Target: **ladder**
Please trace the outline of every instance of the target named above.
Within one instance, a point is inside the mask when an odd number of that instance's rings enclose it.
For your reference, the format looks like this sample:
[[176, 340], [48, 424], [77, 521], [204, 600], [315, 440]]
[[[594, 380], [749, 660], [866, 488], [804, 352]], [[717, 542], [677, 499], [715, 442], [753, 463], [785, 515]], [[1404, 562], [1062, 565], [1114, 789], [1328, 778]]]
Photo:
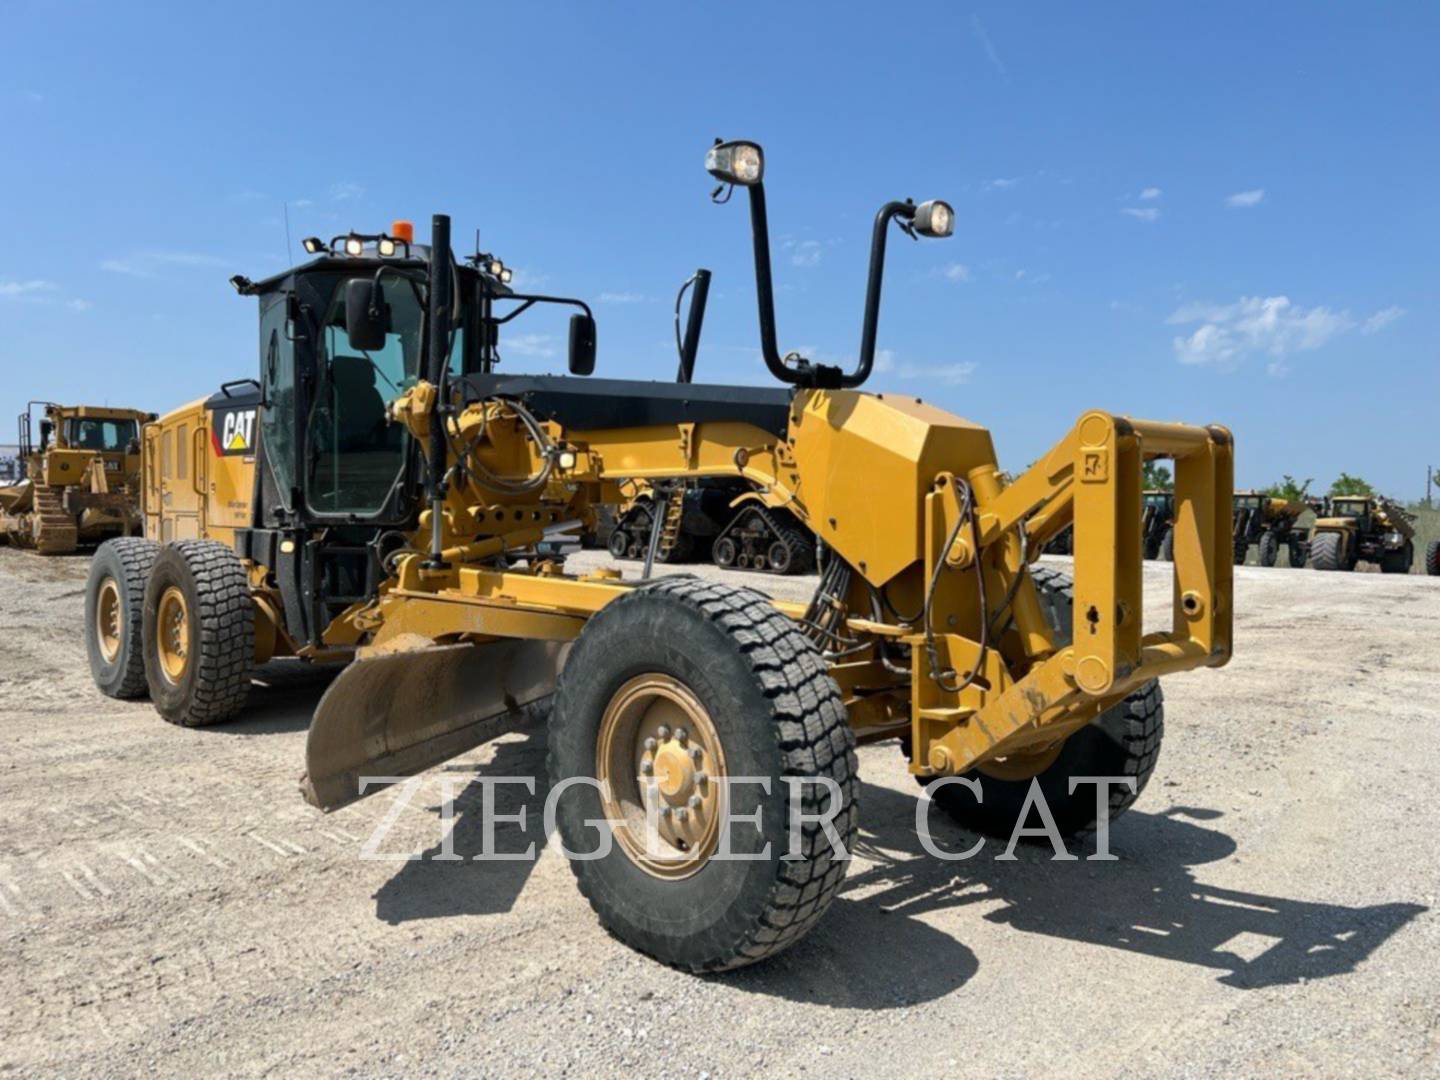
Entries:
[[651, 511], [652, 517], [650, 534], [642, 580], [648, 580], [651, 576], [654, 561], [657, 555], [664, 557], [669, 555], [679, 541], [683, 519], [685, 486], [680, 484], [664, 492], [655, 490]]

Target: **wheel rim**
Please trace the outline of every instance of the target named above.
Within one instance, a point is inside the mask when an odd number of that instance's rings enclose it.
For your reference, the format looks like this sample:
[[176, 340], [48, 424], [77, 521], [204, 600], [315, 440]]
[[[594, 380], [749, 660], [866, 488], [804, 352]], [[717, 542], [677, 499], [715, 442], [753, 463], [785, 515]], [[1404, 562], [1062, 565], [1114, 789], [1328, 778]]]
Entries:
[[176, 586], [170, 586], [162, 594], [158, 608], [156, 626], [157, 652], [161, 670], [167, 681], [175, 685], [183, 678], [188, 664], [189, 624], [188, 606], [181, 590]]
[[101, 585], [97, 598], [95, 617], [95, 628], [97, 644], [102, 657], [107, 664], [113, 664], [119, 655], [123, 641], [120, 594], [118, 586], [113, 578], [106, 578]]
[[1029, 753], [1019, 753], [989, 760], [976, 767], [982, 775], [1001, 781], [1021, 781], [1030, 779], [1041, 774], [1054, 763], [1063, 747], [1065, 740], [1061, 739], [1048, 746]]
[[622, 850], [636, 865], [653, 876], [671, 881], [697, 873], [716, 848], [723, 811], [725, 765], [722, 745], [708, 712], [685, 683], [663, 673], [647, 673], [629, 680], [613, 696], [602, 718], [597, 741], [596, 760], [602, 807]]
[[627, 553], [629, 545], [629, 540], [627, 534], [618, 530], [612, 534], [608, 545], [611, 555], [616, 558], [624, 558]]
[[722, 538], [716, 543], [713, 555], [716, 563], [724, 568], [734, 564], [736, 557], [736, 546], [733, 540], [726, 538]]

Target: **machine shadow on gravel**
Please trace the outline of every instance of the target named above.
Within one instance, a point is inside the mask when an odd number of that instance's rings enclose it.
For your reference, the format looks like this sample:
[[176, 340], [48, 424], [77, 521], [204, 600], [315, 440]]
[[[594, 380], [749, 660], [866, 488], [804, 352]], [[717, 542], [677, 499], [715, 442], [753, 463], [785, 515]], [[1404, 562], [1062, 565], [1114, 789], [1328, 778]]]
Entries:
[[245, 708], [235, 720], [204, 729], [217, 734], [244, 735], [289, 733], [307, 730], [315, 710], [326, 689], [343, 669], [339, 666], [312, 665], [292, 660], [275, 660], [254, 671]]
[[[914, 831], [914, 804], [909, 795], [868, 784], [862, 786], [862, 839], [855, 855], [876, 865], [854, 867], [846, 882], [846, 893], [864, 892], [863, 905], [906, 916], [973, 903], [1004, 903], [984, 917], [1025, 932], [1094, 944], [1223, 971], [1219, 983], [1246, 990], [1348, 974], [1426, 907], [1411, 902], [1352, 907], [1218, 888], [1198, 882], [1192, 868], [1232, 856], [1237, 845], [1226, 833], [1196, 823], [1220, 818], [1218, 811], [1183, 806], [1155, 814], [1132, 810], [1111, 827], [1110, 848], [1118, 862], [1085, 861], [1095, 851], [1093, 840], [1069, 845], [1079, 861], [1052, 861], [1049, 843], [1018, 845], [1015, 861], [995, 861], [1007, 844], [994, 838], [971, 860], [942, 862], [924, 851]], [[980, 838], [955, 826], [934, 809], [930, 819], [932, 839], [940, 849], [960, 853]]]
[[[543, 831], [544, 806], [549, 790], [546, 766], [546, 742], [544, 725], [522, 729], [490, 744], [495, 750], [494, 759], [480, 766], [452, 763], [439, 769], [455, 778], [454, 822], [452, 848], [458, 860], [435, 860], [443, 852], [439, 841], [424, 851], [421, 858], [408, 862], [375, 893], [377, 919], [392, 925], [423, 919], [504, 913], [513, 909], [548, 840]], [[535, 777], [536, 789], [533, 795], [519, 784], [499, 784], [495, 789], [493, 853], [518, 857], [534, 844], [534, 859], [474, 860], [485, 850], [483, 788], [480, 782], [463, 783], [464, 773], [498, 778]], [[438, 786], [429, 782], [414, 805], [438, 794]], [[439, 836], [440, 805], [423, 806], [437, 818], [434, 835]], [[525, 828], [507, 818], [523, 811], [526, 817]]]

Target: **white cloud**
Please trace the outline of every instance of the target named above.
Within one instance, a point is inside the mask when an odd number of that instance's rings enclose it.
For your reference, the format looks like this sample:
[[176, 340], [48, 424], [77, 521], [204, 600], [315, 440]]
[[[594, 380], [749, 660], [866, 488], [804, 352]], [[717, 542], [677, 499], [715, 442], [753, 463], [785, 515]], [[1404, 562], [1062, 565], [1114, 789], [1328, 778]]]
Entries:
[[1005, 190], [1015, 187], [1019, 182], [1019, 177], [1011, 178], [998, 178], [988, 181], [985, 185], [986, 190], [992, 190], [996, 189]]
[[935, 274], [950, 282], [959, 283], [965, 283], [972, 280], [971, 269], [965, 264], [953, 262], [936, 269]]
[[1232, 194], [1225, 199], [1225, 206], [1232, 208], [1250, 208], [1259, 204], [1265, 197], [1265, 189], [1253, 189]]
[[1008, 74], [1007, 69], [994, 46], [977, 13], [971, 15], [972, 31], [980, 43], [988, 59], [999, 75], [1005, 78]]
[[1120, 211], [1124, 214], [1147, 223], [1154, 223], [1160, 218], [1160, 210], [1155, 207], [1145, 207], [1141, 208], [1133, 207], [1125, 207]]
[[1378, 333], [1406, 314], [1406, 310], [1401, 307], [1392, 305], [1376, 312], [1365, 320], [1361, 328], [1362, 333], [1368, 335]]
[[819, 241], [813, 240], [796, 241], [788, 238], [783, 243], [783, 249], [790, 251], [790, 260], [793, 265], [799, 267], [814, 267], [820, 263], [823, 251], [823, 246]]
[[1151, 201], [1161, 198], [1162, 190], [1158, 187], [1151, 186], [1143, 189], [1139, 196], [1140, 200]]
[[294, 200], [289, 204], [296, 209], [306, 209], [314, 206], [314, 200], [307, 198], [302, 198]]
[[1356, 326], [1347, 311], [1336, 311], [1323, 306], [1307, 308], [1292, 303], [1287, 296], [1243, 297], [1234, 304], [1189, 303], [1176, 310], [1166, 321], [1171, 325], [1201, 324], [1188, 335], [1175, 337], [1172, 343], [1177, 360], [1182, 364], [1214, 366], [1223, 369], [1234, 369], [1247, 355], [1264, 354], [1270, 357], [1269, 373], [1278, 376], [1288, 373], [1287, 356], [1317, 349]]
[[220, 257], [203, 253], [172, 251], [145, 251], [119, 258], [107, 258], [98, 265], [103, 271], [141, 278], [151, 278], [156, 276], [159, 268], [170, 266], [189, 268], [220, 268], [227, 265], [226, 260]]
[[365, 190], [362, 185], [352, 182], [337, 182], [330, 187], [330, 198], [335, 201], [341, 201], [354, 200], [363, 197]]
[[536, 290], [548, 283], [550, 277], [547, 273], [536, 270], [516, 267], [511, 267], [512, 273], [511, 287], [516, 291], [523, 292]]
[[611, 292], [607, 291], [599, 294], [597, 302], [607, 304], [629, 304], [646, 302], [651, 299], [644, 294], [633, 292]]
[[974, 362], [959, 362], [935, 365], [919, 364], [897, 360], [892, 350], [877, 350], [874, 366], [876, 373], [891, 375], [907, 380], [920, 380], [955, 385], [967, 382], [970, 376], [979, 366]]
[[529, 333], [502, 337], [500, 348], [501, 354], [508, 353], [520, 356], [543, 358], [556, 356], [555, 340], [552, 335]]
[[21, 281], [0, 280], [0, 299], [20, 301], [37, 301], [46, 299], [48, 294], [53, 292], [57, 287], [54, 282], [41, 279], [30, 279]]
[[94, 306], [90, 301], [79, 298], [74, 298], [66, 302], [66, 306], [72, 310], [78, 312], [83, 312], [90, 309]]

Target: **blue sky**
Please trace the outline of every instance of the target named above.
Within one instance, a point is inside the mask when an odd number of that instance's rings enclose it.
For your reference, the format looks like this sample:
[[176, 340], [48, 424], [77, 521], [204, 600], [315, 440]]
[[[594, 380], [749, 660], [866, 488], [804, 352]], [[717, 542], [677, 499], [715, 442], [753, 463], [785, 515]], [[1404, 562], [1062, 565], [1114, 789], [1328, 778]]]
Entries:
[[[1440, 9], [1432, 5], [908, 5], [889, 16], [870, 4], [145, 4], [9, 1], [3, 11], [0, 293], [0, 413], [12, 417], [30, 396], [130, 404], [162, 411], [256, 370], [254, 301], [236, 298], [225, 279], [280, 270], [303, 236], [379, 227], [448, 211], [464, 247], [475, 231], [532, 285], [597, 302], [601, 374], [672, 378], [671, 301], [680, 281], [701, 264], [716, 273], [698, 373], [711, 381], [761, 382], [744, 202], [711, 207], [701, 157], [715, 135], [765, 143], [782, 347], [842, 361], [857, 349], [870, 219], [886, 199], [946, 197], [957, 209], [956, 237], [919, 244], [894, 236], [880, 330], [883, 370], [868, 388], [911, 391], [992, 428], [1004, 467], [1023, 468], [1089, 408], [1231, 426], [1238, 438], [1237, 482], [1260, 485], [1288, 472], [1326, 483], [1343, 468], [1403, 497], [1421, 494], [1426, 463], [1440, 465], [1436, 295], [1440, 154]], [[558, 369], [563, 324], [536, 319], [505, 351], [511, 370]]]

